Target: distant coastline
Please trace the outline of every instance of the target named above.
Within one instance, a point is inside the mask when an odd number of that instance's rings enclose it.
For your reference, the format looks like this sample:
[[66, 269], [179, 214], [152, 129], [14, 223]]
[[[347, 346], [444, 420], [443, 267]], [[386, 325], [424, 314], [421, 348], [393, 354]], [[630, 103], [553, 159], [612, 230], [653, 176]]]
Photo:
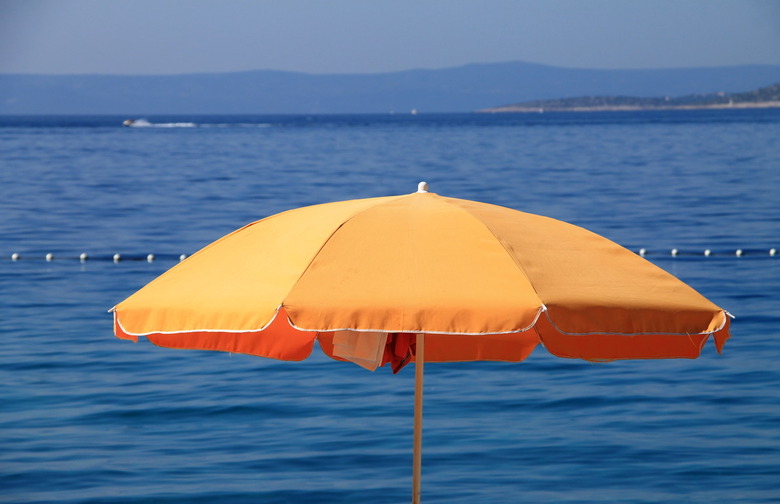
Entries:
[[617, 96], [593, 96], [531, 101], [483, 109], [476, 111], [482, 113], [523, 113], [564, 112], [634, 111], [651, 110], [687, 110], [780, 108], [780, 83], [748, 92], [731, 94], [727, 93], [703, 94], [674, 97], [652, 98]]
[[568, 107], [554, 106], [547, 107], [543, 106], [528, 106], [512, 105], [478, 110], [479, 113], [540, 113], [557, 111], [564, 112], [632, 111], [655, 110], [695, 110], [718, 109], [749, 109], [772, 108], [780, 108], [780, 101], [773, 101], [771, 102], [739, 103], [727, 104], [693, 105], [674, 105], [664, 106], [630, 105], [572, 106]]

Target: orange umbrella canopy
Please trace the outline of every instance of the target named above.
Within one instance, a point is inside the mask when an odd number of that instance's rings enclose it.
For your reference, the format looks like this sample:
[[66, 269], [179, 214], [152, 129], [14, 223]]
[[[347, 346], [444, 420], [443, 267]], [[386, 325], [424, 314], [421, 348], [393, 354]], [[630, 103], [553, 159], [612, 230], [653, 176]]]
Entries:
[[351, 360], [372, 369], [389, 361], [399, 367], [414, 359], [414, 334], [425, 334], [425, 361], [524, 360], [540, 342], [554, 355], [597, 361], [642, 358], [696, 358], [711, 334], [719, 351], [729, 336], [729, 315], [678, 279], [630, 251], [601, 236], [562, 221], [489, 204], [440, 196], [421, 189], [417, 193], [323, 204], [283, 212], [248, 225], [211, 244], [174, 267], [113, 308], [115, 335], [135, 341], [140, 335], [163, 347], [217, 350], [251, 354], [285, 360], [302, 360], [310, 354], [316, 340], [330, 357]]

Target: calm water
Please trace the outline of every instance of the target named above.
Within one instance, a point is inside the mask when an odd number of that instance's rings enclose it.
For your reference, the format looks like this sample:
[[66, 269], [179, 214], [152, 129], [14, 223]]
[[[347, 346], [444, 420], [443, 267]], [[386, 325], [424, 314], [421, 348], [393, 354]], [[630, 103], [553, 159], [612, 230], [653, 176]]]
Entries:
[[[371, 372], [318, 355], [298, 364], [221, 353], [171, 350], [114, 339], [107, 309], [192, 252], [241, 225], [292, 207], [329, 201], [413, 192], [422, 179], [438, 194], [480, 200], [567, 220], [602, 234], [634, 250], [646, 247], [650, 258], [737, 316], [723, 356], [708, 345], [701, 359], [595, 364], [554, 358], [541, 349], [521, 364], [483, 363], [441, 364], [426, 367], [423, 479], [424, 503], [527, 503], [780, 502], [780, 257], [767, 254], [780, 243], [780, 111], [744, 111], [503, 116], [150, 117], [151, 128], [122, 128], [121, 117], [0, 118], [0, 482], [0, 502], [90, 503], [107, 502], [408, 503], [411, 494], [413, 370]], [[115, 265], [114, 252], [127, 258]]]

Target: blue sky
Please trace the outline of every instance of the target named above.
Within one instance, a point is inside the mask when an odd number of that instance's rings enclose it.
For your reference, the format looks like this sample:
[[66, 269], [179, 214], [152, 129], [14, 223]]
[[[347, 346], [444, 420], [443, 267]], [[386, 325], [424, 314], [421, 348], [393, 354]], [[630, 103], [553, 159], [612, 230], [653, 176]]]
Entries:
[[749, 64], [780, 64], [780, 0], [261, 0], [0, 0], [0, 73], [86, 74], [166, 74], [274, 69], [317, 73], [369, 73], [421, 68], [444, 68], [471, 63], [523, 61], [582, 68], [660, 68]]

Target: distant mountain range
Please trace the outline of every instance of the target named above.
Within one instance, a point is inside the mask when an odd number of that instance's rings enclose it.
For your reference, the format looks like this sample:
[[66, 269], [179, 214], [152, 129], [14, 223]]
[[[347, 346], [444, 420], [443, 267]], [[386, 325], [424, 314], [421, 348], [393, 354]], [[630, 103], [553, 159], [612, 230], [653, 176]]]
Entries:
[[414, 70], [374, 74], [334, 74], [326, 75], [260, 70], [247, 72], [153, 76], [0, 74], [0, 114], [120, 114], [134, 117], [147, 115], [244, 114], [390, 113], [407, 113], [416, 108], [420, 113], [469, 112], [506, 104], [581, 96], [617, 96], [658, 97], [721, 93], [740, 93], [780, 81], [780, 65], [760, 65], [675, 69], [626, 70], [573, 69], [518, 62], [477, 64], [435, 70]]
[[662, 110], [689, 109], [742, 108], [780, 108], [780, 83], [752, 91], [741, 93], [727, 93], [723, 92], [708, 94], [697, 94], [678, 97], [654, 97], [650, 98], [621, 96], [590, 96], [545, 100], [532, 101], [485, 109], [480, 111], [492, 113], [513, 112], [575, 111]]

